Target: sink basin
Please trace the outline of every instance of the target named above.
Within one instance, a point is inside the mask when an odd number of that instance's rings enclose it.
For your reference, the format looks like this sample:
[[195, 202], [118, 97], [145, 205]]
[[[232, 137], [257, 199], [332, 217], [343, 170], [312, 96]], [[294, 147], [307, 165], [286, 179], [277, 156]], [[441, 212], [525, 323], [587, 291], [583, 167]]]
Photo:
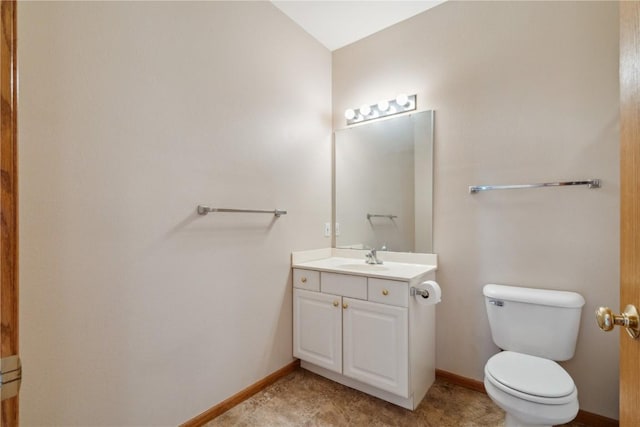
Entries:
[[383, 265], [375, 264], [369, 264], [363, 263], [361, 264], [342, 264], [337, 267], [340, 268], [352, 270], [367, 271], [386, 271], [390, 269]]

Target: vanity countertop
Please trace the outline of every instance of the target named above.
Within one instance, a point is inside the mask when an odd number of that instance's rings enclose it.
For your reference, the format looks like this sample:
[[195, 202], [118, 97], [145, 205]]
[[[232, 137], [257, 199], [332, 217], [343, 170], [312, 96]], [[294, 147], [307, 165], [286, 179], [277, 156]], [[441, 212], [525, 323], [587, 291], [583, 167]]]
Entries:
[[386, 261], [382, 264], [367, 264], [364, 259], [332, 256], [331, 257], [301, 262], [293, 262], [291, 267], [321, 271], [364, 276], [377, 278], [410, 281], [426, 274], [432, 271], [436, 270], [436, 265], [407, 263], [401, 262]]

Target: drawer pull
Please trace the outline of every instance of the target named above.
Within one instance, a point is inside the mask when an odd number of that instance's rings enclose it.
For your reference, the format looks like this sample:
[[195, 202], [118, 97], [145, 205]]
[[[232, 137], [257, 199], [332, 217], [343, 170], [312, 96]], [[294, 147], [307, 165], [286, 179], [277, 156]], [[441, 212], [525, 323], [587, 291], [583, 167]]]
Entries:
[[348, 304], [347, 303], [343, 303], [343, 309], [347, 309], [348, 308]]
[[338, 302], [337, 300], [333, 302], [333, 306], [336, 307], [340, 306], [339, 305], [339, 300]]
[[387, 289], [383, 289], [382, 292], [383, 295], [386, 296], [390, 293], [389, 292]]
[[306, 277], [302, 277], [301, 280], [302, 283], [306, 283], [307, 282], [307, 278]]

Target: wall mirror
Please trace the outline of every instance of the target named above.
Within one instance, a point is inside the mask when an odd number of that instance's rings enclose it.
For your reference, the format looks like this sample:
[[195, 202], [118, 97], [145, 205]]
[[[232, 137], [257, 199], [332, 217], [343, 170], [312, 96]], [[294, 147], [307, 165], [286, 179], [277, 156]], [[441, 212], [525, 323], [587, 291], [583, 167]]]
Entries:
[[411, 252], [432, 253], [433, 181], [433, 137], [434, 111], [426, 111], [335, 131], [335, 194], [336, 248], [367, 249], [373, 248], [398, 252]]

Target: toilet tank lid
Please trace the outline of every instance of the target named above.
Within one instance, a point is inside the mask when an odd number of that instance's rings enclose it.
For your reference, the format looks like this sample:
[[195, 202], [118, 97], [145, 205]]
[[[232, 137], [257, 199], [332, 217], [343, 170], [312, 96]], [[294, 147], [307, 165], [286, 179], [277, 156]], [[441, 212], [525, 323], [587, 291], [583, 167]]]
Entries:
[[530, 288], [511, 286], [492, 284], [488, 284], [483, 287], [483, 294], [487, 297], [501, 300], [519, 302], [551, 306], [571, 308], [580, 308], [585, 304], [585, 300], [580, 294], [573, 292]]

